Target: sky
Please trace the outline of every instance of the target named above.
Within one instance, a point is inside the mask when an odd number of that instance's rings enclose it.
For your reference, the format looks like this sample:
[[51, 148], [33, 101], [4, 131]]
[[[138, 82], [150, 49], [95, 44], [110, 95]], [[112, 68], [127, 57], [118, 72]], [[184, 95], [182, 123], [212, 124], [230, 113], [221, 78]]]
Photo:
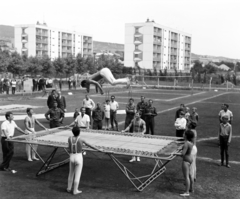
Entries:
[[44, 20], [48, 26], [64, 29], [73, 30], [93, 35], [93, 41], [100, 41], [124, 44], [124, 39], [125, 23], [145, 22], [148, 18], [155, 21], [156, 23], [192, 34], [192, 53], [204, 55], [223, 56], [231, 58], [240, 59], [240, 0], [70, 0], [66, 1], [60, 0], [9, 0], [5, 1], [1, 1], [0, 21], [0, 25], [35, 24], [38, 20], [41, 24]]

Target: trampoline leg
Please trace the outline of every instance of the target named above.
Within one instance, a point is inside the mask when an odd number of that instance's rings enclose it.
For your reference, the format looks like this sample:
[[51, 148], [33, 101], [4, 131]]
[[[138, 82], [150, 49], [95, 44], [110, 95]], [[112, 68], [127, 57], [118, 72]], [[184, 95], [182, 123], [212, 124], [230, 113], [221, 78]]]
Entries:
[[69, 162], [69, 158], [67, 158], [67, 159], [60, 162], [55, 163], [51, 164], [50, 164], [58, 149], [58, 147], [56, 147], [48, 158], [44, 163], [36, 175], [37, 176], [38, 176], [45, 173], [50, 171], [54, 169], [64, 165], [68, 163]]
[[[110, 157], [122, 172], [133, 185], [138, 191], [142, 191], [156, 179], [167, 170], [165, 166], [171, 161], [169, 160], [165, 161], [167, 162], [162, 163], [162, 161], [156, 160], [155, 165], [151, 174], [144, 176], [137, 177], [119, 161], [116, 157], [111, 154], [108, 154]], [[142, 179], [146, 179], [144, 181], [140, 180]], [[159, 161], [161, 164], [163, 165], [159, 165]]]

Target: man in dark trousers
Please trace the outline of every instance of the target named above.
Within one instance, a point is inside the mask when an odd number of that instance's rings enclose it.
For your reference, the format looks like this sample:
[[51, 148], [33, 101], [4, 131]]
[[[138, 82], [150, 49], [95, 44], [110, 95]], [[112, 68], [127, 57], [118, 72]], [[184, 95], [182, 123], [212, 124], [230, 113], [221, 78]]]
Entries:
[[55, 102], [53, 102], [53, 108], [49, 109], [45, 115], [46, 119], [50, 121], [50, 128], [54, 128], [62, 126], [61, 125], [61, 123], [64, 117], [64, 113], [59, 107], [58, 109], [58, 104], [55, 100]]
[[101, 108], [100, 103], [98, 102], [96, 107], [93, 111], [92, 113], [93, 125], [93, 129], [100, 130], [102, 129], [102, 122], [104, 118], [104, 112]]
[[149, 134], [149, 130], [151, 130], [151, 135], [152, 135], [156, 134], [154, 132], [155, 123], [154, 118], [157, 114], [156, 108], [152, 106], [153, 102], [154, 101], [150, 99], [148, 103], [148, 108], [147, 106], [145, 110], [145, 114], [146, 130], [146, 134]]
[[47, 101], [47, 105], [49, 109], [53, 108], [53, 103], [56, 102], [57, 102], [57, 95], [56, 90], [52, 90], [51, 95], [50, 94]]
[[[61, 91], [59, 89], [57, 92], [57, 96], [58, 108], [59, 108], [65, 113], [67, 111], [66, 106], [66, 101], [65, 97], [61, 95]], [[63, 118], [61, 122], [62, 124], [63, 122]]]
[[0, 170], [5, 171], [9, 171], [13, 173], [16, 173], [16, 171], [12, 170], [9, 168], [10, 162], [13, 156], [14, 152], [14, 146], [13, 142], [9, 142], [5, 140], [7, 139], [11, 139], [14, 135], [15, 129], [16, 129], [21, 132], [21, 133], [26, 134], [21, 128], [19, 128], [13, 120], [14, 119], [13, 114], [12, 112], [7, 112], [5, 115], [6, 120], [1, 124], [1, 140], [3, 156], [3, 161], [0, 166]]
[[140, 112], [141, 112], [141, 120], [142, 118], [145, 122], [145, 110], [148, 105], [146, 101], [145, 103], [145, 97], [143, 96], [141, 96], [141, 100], [137, 105], [137, 111]]
[[[128, 127], [134, 118], [136, 110], [135, 104], [134, 103], [134, 99], [132, 98], [129, 99], [129, 104], [126, 105], [126, 112], [125, 125], [125, 129]], [[129, 132], [133, 132], [133, 128], [132, 125], [129, 131]]]

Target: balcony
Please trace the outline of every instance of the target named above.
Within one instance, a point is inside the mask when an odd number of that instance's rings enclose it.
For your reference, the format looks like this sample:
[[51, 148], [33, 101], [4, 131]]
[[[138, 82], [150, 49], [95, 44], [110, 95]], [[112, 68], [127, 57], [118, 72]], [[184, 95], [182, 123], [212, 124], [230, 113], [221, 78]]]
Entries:
[[174, 51], [169, 52], [172, 54], [170, 55], [177, 55], [177, 53], [178, 52]]
[[171, 43], [171, 47], [177, 48], [178, 47], [177, 44], [173, 43]]
[[22, 50], [22, 52], [24, 52], [28, 50], [26, 47], [23, 47]]
[[175, 59], [171, 59], [170, 62], [173, 63], [177, 63], [177, 60]]
[[153, 61], [161, 61], [161, 57], [153, 57]]
[[36, 46], [36, 48], [37, 50], [48, 51], [48, 49], [49, 48], [45, 47]]
[[160, 36], [161, 38], [162, 34], [161, 32], [154, 32], [155, 37], [156, 36]]

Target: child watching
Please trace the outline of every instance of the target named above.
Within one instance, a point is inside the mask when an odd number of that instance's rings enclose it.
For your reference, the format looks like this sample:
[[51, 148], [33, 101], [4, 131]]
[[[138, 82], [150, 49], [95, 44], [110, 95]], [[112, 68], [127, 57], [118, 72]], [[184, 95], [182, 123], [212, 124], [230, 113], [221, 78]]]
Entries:
[[176, 137], [183, 137], [183, 135], [186, 129], [186, 125], [187, 123], [185, 118], [185, 114], [184, 112], [180, 112], [179, 118], [177, 118], [174, 124], [174, 125], [176, 128]]
[[226, 115], [225, 114], [222, 118], [222, 123], [220, 123], [219, 134], [220, 151], [221, 157], [221, 162], [220, 166], [223, 166], [224, 164], [224, 154], [225, 152], [226, 160], [226, 167], [230, 168], [229, 161], [229, 159], [228, 148], [231, 141], [232, 135], [232, 128], [231, 124], [229, 124], [228, 120], [228, 116]]

